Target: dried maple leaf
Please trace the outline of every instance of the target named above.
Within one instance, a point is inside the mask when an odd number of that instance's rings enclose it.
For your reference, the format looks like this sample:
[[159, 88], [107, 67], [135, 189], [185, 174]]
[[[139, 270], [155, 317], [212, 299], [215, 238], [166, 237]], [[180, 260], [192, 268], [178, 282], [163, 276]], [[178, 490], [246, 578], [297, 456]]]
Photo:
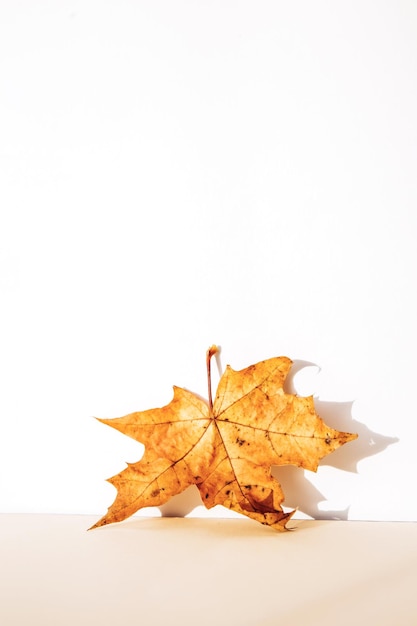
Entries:
[[116, 499], [105, 515], [92, 528], [124, 520], [143, 507], [160, 506], [173, 496], [182, 492], [191, 484], [196, 484], [207, 509], [220, 504], [278, 530], [284, 530], [286, 523], [294, 512], [284, 512], [281, 507], [284, 497], [280, 484], [270, 473], [272, 465], [293, 465], [316, 472], [320, 460], [343, 444], [354, 439], [357, 435], [333, 430], [316, 414], [312, 397], [300, 397], [283, 392], [283, 384], [293, 362], [287, 357], [271, 358], [236, 372], [229, 365], [220, 380], [214, 402], [211, 397], [210, 358], [219, 350], [213, 345], [207, 352], [209, 403], [185, 389], [175, 387], [173, 400], [164, 407], [130, 414], [120, 418], [98, 420], [144, 444], [145, 452], [141, 460], [132, 464], [108, 481], [118, 489]]

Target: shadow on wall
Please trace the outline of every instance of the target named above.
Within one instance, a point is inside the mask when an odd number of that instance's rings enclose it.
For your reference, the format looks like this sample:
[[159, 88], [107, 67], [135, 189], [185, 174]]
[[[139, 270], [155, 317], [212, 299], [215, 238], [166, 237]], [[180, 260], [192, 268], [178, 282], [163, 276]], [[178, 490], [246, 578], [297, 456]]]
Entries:
[[[358, 472], [357, 466], [359, 461], [382, 452], [390, 445], [399, 442], [398, 438], [389, 437], [373, 432], [364, 424], [353, 419], [352, 414], [353, 402], [327, 402], [315, 398], [314, 402], [317, 413], [328, 425], [337, 430], [359, 434], [357, 439], [338, 449], [326, 457], [320, 462], [320, 466], [328, 466], [354, 473]], [[315, 519], [327, 519], [344, 520], [348, 519], [349, 507], [342, 510], [329, 510], [323, 511], [319, 509], [319, 504], [326, 500], [323, 494], [314, 487], [308, 479], [309, 472], [293, 466], [273, 467], [272, 473], [276, 479], [280, 481], [286, 495], [285, 506], [296, 508]], [[305, 361], [295, 361], [285, 384], [285, 392], [290, 393], [296, 393], [293, 382], [295, 374], [305, 367], [318, 365]]]
[[[386, 449], [389, 445], [398, 442], [398, 438], [386, 437], [371, 431], [363, 424], [353, 419], [351, 413], [353, 402], [338, 403], [315, 400], [316, 411], [328, 425], [338, 430], [350, 432], [359, 434], [357, 439], [338, 449], [321, 461], [320, 466], [329, 466], [354, 473], [358, 472], [357, 465], [360, 460], [378, 454]], [[320, 510], [319, 504], [326, 500], [323, 494], [312, 485], [308, 478], [311, 473], [292, 466], [273, 467], [272, 474], [280, 482], [286, 496], [285, 505], [291, 508], [296, 508], [314, 519], [325, 519], [348, 520], [349, 507], [342, 510]]]
[[[319, 465], [332, 467], [354, 473], [358, 472], [357, 467], [359, 460], [381, 453], [390, 445], [399, 441], [397, 438], [387, 437], [371, 431], [363, 424], [352, 418], [352, 412], [353, 402], [327, 402], [316, 399], [314, 401], [317, 413], [331, 427], [337, 430], [359, 434], [357, 439], [338, 449], [323, 459]], [[321, 511], [318, 505], [326, 500], [323, 494], [312, 485], [308, 478], [311, 473], [294, 466], [272, 467], [272, 475], [280, 482], [286, 496], [285, 507], [295, 508], [314, 519], [325, 519], [344, 520], [348, 519], [349, 507], [343, 510], [331, 510]], [[198, 506], [203, 505], [196, 487], [192, 486], [182, 493], [174, 497], [160, 508], [162, 516], [185, 516]], [[296, 373], [305, 367], [317, 365], [310, 362], [298, 360], [294, 362], [285, 385], [285, 392], [295, 394], [293, 379]]]

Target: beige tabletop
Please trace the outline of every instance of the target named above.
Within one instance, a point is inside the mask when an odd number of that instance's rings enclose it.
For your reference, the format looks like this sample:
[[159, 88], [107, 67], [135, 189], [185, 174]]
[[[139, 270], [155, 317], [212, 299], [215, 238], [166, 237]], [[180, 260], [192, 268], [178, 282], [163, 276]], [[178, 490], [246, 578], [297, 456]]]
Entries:
[[113, 625], [118, 626], [205, 625], [268, 626], [281, 624], [294, 625], [417, 625], [417, 523], [322, 521], [292, 520], [293, 532], [279, 533], [246, 519], [132, 518], [124, 523], [86, 532], [97, 517], [73, 515], [26, 515], [0, 514], [0, 622], [3, 626], [28, 625], [56, 626]]

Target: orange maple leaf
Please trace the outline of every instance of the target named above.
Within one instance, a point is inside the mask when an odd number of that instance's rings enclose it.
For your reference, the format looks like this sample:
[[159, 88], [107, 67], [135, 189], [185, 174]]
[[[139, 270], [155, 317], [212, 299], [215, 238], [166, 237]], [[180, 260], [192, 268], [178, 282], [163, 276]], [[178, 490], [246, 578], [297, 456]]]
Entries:
[[293, 465], [316, 472], [320, 459], [344, 444], [354, 439], [358, 435], [337, 431], [327, 426], [315, 411], [313, 397], [300, 397], [284, 392], [283, 385], [293, 361], [286, 357], [271, 358], [236, 372], [228, 365], [220, 380], [214, 402], [211, 397], [210, 359], [219, 350], [213, 345], [207, 352], [209, 403], [183, 388], [175, 387], [173, 400], [164, 407], [133, 413], [121, 418], [98, 420], [143, 443], [146, 449], [141, 460], [132, 464], [108, 481], [117, 488], [116, 499], [106, 514], [92, 528], [124, 520], [143, 507], [160, 506], [192, 484], [196, 484], [207, 509], [219, 504], [278, 530], [284, 530], [286, 523], [295, 511], [285, 513], [281, 507], [284, 495], [279, 483], [271, 474], [271, 465]]

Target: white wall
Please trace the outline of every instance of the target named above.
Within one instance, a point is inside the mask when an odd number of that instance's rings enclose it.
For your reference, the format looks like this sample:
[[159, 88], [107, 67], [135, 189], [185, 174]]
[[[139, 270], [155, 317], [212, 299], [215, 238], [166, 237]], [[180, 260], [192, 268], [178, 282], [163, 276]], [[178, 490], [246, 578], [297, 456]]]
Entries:
[[[0, 510], [103, 514], [115, 495], [104, 479], [138, 458], [141, 446], [93, 420], [92, 415], [111, 417], [167, 403], [174, 383], [206, 396], [204, 352], [212, 342], [222, 345], [222, 362], [237, 369], [281, 353], [317, 366], [299, 369], [291, 381], [300, 395], [315, 394], [319, 411], [330, 425], [360, 433], [360, 439], [329, 457], [315, 474], [285, 467], [280, 474], [289, 506], [300, 505], [300, 515], [401, 520], [416, 519], [415, 460], [416, 249], [417, 81], [417, 4], [411, 0], [342, 2], [216, 1], [0, 0], [0, 241], [1, 245], [0, 312]], [[191, 491], [166, 510], [185, 513], [199, 502]]]

